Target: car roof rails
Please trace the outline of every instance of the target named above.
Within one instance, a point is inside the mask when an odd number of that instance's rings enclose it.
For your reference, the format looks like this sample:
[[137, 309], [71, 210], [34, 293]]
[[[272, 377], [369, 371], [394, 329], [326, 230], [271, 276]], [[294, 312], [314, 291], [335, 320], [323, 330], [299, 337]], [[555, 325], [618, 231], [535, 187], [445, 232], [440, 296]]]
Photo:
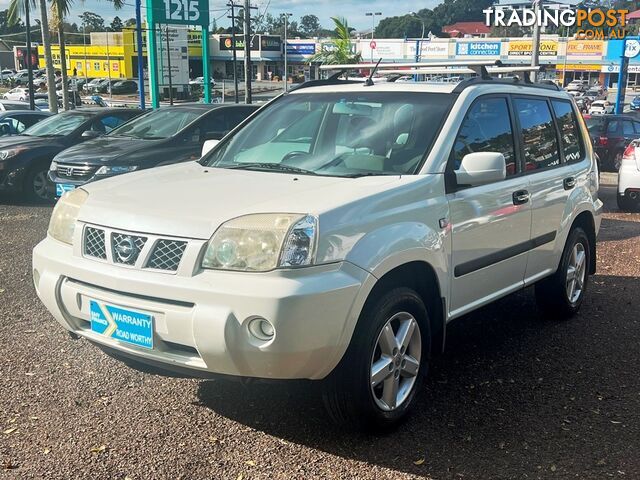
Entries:
[[[346, 64], [336, 65], [321, 65], [319, 70], [340, 70], [328, 79], [335, 79], [349, 71], [369, 69], [382, 75], [388, 75], [388, 82], [394, 82], [403, 76], [426, 74], [472, 74], [476, 76], [465, 80], [458, 83], [453, 92], [458, 93], [468, 87], [482, 83], [515, 84], [522, 84], [527, 86], [559, 91], [560, 87], [548, 79], [540, 82], [532, 82], [527, 74], [522, 79], [518, 77], [512, 78], [497, 78], [493, 75], [520, 72], [525, 73], [543, 71], [543, 66], [532, 66], [520, 65], [506, 66], [500, 60], [488, 61], [460, 61], [438, 62], [381, 63], [380, 59], [377, 63]], [[372, 85], [372, 74], [364, 85]], [[363, 83], [361, 82], [349, 82], [353, 83]]]
[[340, 79], [340, 77], [346, 73], [346, 70], [340, 70], [326, 79], [312, 80], [304, 82], [300, 84], [289, 89], [288, 91], [291, 92], [305, 88], [321, 86], [335, 85], [358, 84], [362, 84], [362, 81], [345, 79]]

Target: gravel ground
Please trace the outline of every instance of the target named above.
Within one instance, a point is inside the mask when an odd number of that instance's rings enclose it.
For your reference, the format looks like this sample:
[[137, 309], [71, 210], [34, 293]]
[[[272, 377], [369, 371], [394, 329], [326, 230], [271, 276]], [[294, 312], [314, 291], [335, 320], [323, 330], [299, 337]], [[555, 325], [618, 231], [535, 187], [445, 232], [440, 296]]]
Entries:
[[84, 340], [71, 340], [37, 300], [30, 280], [30, 249], [45, 235], [50, 209], [0, 201], [0, 477], [49, 479], [284, 478], [583, 479], [640, 478], [640, 405], [638, 292], [640, 288], [640, 215], [616, 212], [614, 186], [602, 187], [607, 209], [599, 239], [598, 274], [593, 279], [580, 315], [572, 321], [560, 323], [544, 320], [536, 310], [531, 289], [518, 293], [455, 322], [449, 330], [447, 352], [434, 361], [415, 413], [399, 431], [381, 438], [342, 432], [328, 424], [314, 384], [245, 386], [234, 382], [172, 379], [137, 372], [108, 357]]

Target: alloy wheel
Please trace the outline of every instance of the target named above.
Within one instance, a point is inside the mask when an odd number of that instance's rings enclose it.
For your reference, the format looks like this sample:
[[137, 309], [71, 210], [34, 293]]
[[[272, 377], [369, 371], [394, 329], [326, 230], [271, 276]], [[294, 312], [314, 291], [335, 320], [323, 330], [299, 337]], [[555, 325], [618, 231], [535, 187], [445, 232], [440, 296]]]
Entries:
[[50, 193], [50, 187], [49, 182], [46, 171], [38, 171], [33, 178], [32, 187], [34, 194], [40, 199], [45, 200], [49, 200], [51, 196]]
[[370, 366], [370, 387], [376, 405], [383, 411], [392, 411], [401, 406], [409, 397], [415, 385], [420, 366], [422, 351], [422, 343], [419, 325], [414, 316], [407, 312], [399, 312], [392, 316], [384, 325], [378, 337]]
[[567, 297], [570, 303], [575, 304], [580, 298], [584, 289], [584, 285], [586, 276], [586, 251], [584, 245], [581, 243], [575, 243], [568, 262], [566, 276], [566, 291]]

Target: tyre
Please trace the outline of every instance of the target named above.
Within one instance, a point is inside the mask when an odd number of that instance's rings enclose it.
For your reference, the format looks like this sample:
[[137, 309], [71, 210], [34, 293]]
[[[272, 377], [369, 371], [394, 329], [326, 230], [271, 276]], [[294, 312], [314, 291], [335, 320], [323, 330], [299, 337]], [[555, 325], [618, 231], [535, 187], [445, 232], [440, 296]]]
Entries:
[[631, 201], [625, 196], [620, 195], [620, 193], [618, 193], [616, 199], [619, 210], [626, 212], [633, 210], [633, 205]]
[[623, 153], [624, 152], [620, 151], [613, 156], [611, 161], [611, 165], [614, 170], [612, 171], [618, 172], [620, 168], [622, 161]]
[[24, 194], [27, 200], [34, 202], [49, 202], [53, 200], [54, 196], [53, 184], [51, 182], [48, 177], [48, 167], [45, 163], [41, 165], [35, 165], [27, 174], [24, 185]]
[[569, 234], [558, 269], [552, 276], [542, 280], [535, 285], [535, 293], [538, 306], [550, 317], [558, 319], [566, 319], [576, 315], [583, 301], [588, 281], [591, 250], [589, 240], [584, 230], [575, 226]]
[[340, 363], [325, 381], [323, 396], [325, 406], [332, 420], [339, 425], [362, 430], [386, 431], [398, 425], [410, 411], [415, 396], [427, 371], [431, 343], [427, 310], [419, 295], [414, 290], [397, 286], [381, 296], [372, 296], [363, 309], [349, 347]]

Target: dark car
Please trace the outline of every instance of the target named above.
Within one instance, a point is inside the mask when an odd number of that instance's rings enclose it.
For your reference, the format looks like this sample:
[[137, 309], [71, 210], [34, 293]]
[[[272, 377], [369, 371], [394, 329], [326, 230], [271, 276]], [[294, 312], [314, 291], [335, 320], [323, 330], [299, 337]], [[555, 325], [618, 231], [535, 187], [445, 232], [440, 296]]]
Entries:
[[51, 116], [27, 129], [21, 135], [0, 138], [0, 192], [21, 192], [30, 199], [39, 200], [48, 200], [53, 198], [53, 185], [48, 181], [47, 174], [53, 157], [66, 148], [107, 133], [140, 113], [139, 109], [111, 108], [87, 108], [79, 110], [73, 110]]
[[635, 111], [636, 110], [640, 110], [640, 96], [636, 96], [630, 103], [630, 109]]
[[136, 81], [130, 80], [122, 80], [113, 84], [111, 88], [111, 94], [135, 94], [138, 90], [138, 85]]
[[14, 135], [18, 135], [24, 132], [28, 128], [42, 120], [48, 118], [51, 114], [37, 110], [19, 110], [17, 111], [4, 111], [0, 112], [0, 137], [4, 137]]
[[149, 112], [114, 130], [109, 134], [78, 146], [69, 148], [56, 156], [48, 176], [56, 185], [56, 191], [60, 193], [77, 187], [85, 183], [128, 172], [163, 165], [199, 159], [204, 141], [221, 138], [258, 108], [254, 105], [218, 104], [194, 104], [160, 108]]
[[621, 115], [584, 115], [584, 116], [595, 151], [600, 159], [600, 166], [603, 171], [618, 171], [624, 150], [631, 140], [640, 138], [640, 121], [638, 121], [631, 116]]
[[91, 87], [90, 93], [109, 93], [110, 89], [117, 83], [121, 81], [120, 79], [114, 79], [110, 80], [105, 78], [103, 81]]

